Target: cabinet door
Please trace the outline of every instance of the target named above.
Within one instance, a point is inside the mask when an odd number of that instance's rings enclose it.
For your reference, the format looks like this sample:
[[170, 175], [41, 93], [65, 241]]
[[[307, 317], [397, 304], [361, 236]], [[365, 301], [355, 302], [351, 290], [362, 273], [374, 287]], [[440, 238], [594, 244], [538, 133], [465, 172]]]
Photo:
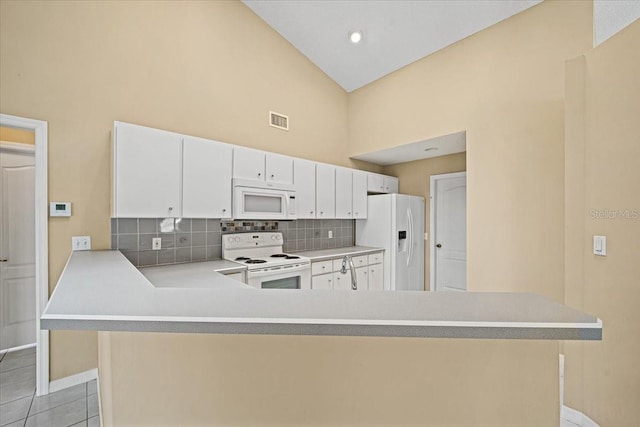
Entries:
[[378, 174], [374, 173], [368, 173], [367, 180], [367, 188], [369, 192], [376, 193], [382, 193], [384, 189], [384, 179], [383, 175]]
[[352, 211], [353, 195], [352, 191], [353, 187], [353, 173], [351, 169], [343, 168], [336, 168], [335, 177], [335, 217], [342, 219], [349, 219], [353, 218]]
[[311, 219], [316, 218], [316, 163], [306, 160], [294, 159], [294, 184], [296, 192], [296, 204], [297, 218], [302, 219]]
[[233, 177], [237, 178], [257, 180], [265, 180], [265, 153], [261, 151], [244, 147], [235, 146], [233, 150]]
[[368, 267], [369, 270], [368, 281], [369, 290], [381, 291], [384, 289], [383, 280], [383, 264], [375, 264]]
[[383, 180], [384, 184], [384, 192], [387, 193], [398, 193], [399, 184], [398, 179], [399, 178], [388, 176], [384, 176]]
[[293, 158], [277, 154], [267, 153], [266, 156], [266, 180], [270, 182], [293, 184]]
[[335, 167], [324, 164], [316, 164], [316, 218], [335, 218]]
[[357, 283], [358, 290], [367, 290], [369, 289], [368, 284], [368, 267], [364, 266], [366, 267], [357, 268], [355, 269], [356, 273]]
[[220, 142], [185, 136], [183, 143], [183, 216], [190, 218], [231, 218], [231, 202], [232, 154], [233, 150], [232, 146]]
[[333, 274], [329, 273], [330, 274], [325, 274], [316, 276], [312, 276], [312, 281], [311, 288], [314, 290], [320, 289], [327, 290], [333, 290]]
[[353, 210], [353, 219], [367, 219], [367, 175], [365, 172], [357, 171], [353, 171]]
[[351, 290], [351, 274], [349, 269], [345, 275], [339, 272], [334, 272], [333, 276], [334, 282], [334, 290]]
[[113, 217], [135, 218], [148, 217], [152, 218], [165, 217], [182, 217], [181, 209], [182, 135], [120, 122], [116, 122], [114, 126], [114, 196]]

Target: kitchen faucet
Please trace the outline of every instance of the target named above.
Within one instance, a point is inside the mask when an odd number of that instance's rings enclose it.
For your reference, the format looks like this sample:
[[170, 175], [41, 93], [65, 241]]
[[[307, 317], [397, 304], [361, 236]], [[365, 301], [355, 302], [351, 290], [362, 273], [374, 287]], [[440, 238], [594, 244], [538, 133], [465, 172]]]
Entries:
[[352, 257], [347, 255], [343, 257], [342, 264], [341, 272], [342, 274], [346, 274], [346, 264], [349, 263], [349, 267], [351, 271], [351, 286], [352, 290], [357, 290], [357, 280], [354, 263], [353, 262]]

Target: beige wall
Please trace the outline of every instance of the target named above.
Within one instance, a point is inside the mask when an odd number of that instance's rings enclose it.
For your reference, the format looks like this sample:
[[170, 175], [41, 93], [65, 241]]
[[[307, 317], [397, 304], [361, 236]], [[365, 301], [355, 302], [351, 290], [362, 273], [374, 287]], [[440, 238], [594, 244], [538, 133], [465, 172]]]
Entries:
[[[550, 341], [472, 340], [344, 337], [304, 337], [189, 334], [149, 334], [100, 332], [101, 393], [104, 425], [233, 425], [290, 426], [316, 425], [345, 426], [529, 426], [534, 427], [558, 425], [557, 377], [529, 374], [549, 369], [549, 361], [557, 366], [557, 343]], [[111, 372], [105, 384], [102, 379], [105, 372]]]
[[[599, 316], [604, 322], [603, 341], [590, 343], [565, 343], [566, 383], [566, 404], [583, 412], [602, 426], [636, 426], [640, 419], [640, 371], [637, 364], [640, 359], [640, 247], [640, 130], [640, 56], [640, 20], [593, 50], [567, 64], [566, 125], [566, 303]], [[607, 257], [599, 257], [592, 254], [592, 235], [605, 235], [607, 239]]]
[[[455, 154], [410, 162], [387, 166], [383, 168], [384, 173], [399, 177], [399, 193], [421, 196], [425, 198], [425, 230], [428, 234], [430, 227], [430, 176], [447, 173], [466, 171], [466, 153], [459, 153]], [[425, 241], [425, 291], [430, 289], [430, 243]]]
[[[93, 249], [110, 248], [109, 217], [110, 190], [109, 171], [110, 130], [115, 119], [347, 166], [347, 94], [240, 2], [3, 2], [0, 7], [0, 109], [3, 113], [44, 120], [49, 124], [49, 199], [70, 200], [74, 205], [74, 216], [54, 219], [49, 222], [50, 288], [54, 286], [70, 252], [70, 236], [91, 235]], [[97, 334], [55, 331], [51, 340], [51, 375], [54, 379], [97, 367]], [[284, 132], [268, 126], [268, 110], [289, 114], [291, 131]]]
[[0, 126], [0, 141], [27, 144], [35, 144], [35, 133], [32, 131]]
[[468, 267], [468, 289], [487, 291], [534, 291], [560, 301], [564, 301], [564, 234], [564, 192], [563, 109], [564, 87], [564, 61], [588, 50], [592, 42], [592, 2], [547, 1], [396, 72], [350, 94], [349, 101], [350, 151], [355, 154], [466, 130], [467, 145]]

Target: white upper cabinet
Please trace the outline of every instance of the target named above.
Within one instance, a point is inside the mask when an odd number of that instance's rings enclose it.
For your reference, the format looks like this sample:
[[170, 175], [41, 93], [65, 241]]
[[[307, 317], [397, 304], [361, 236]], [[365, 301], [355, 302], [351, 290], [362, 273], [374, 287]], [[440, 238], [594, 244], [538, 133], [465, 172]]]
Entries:
[[113, 217], [129, 218], [154, 217], [181, 217], [182, 135], [160, 130], [119, 122], [115, 122], [113, 134], [114, 138], [113, 155], [113, 198], [112, 213]]
[[266, 181], [269, 182], [290, 184], [294, 184], [293, 175], [293, 158], [282, 155], [270, 153], [266, 153]]
[[367, 181], [368, 179], [367, 188], [368, 192], [373, 193], [398, 193], [398, 178], [375, 173], [367, 173]]
[[367, 187], [368, 192], [379, 193], [383, 192], [384, 188], [384, 179], [383, 175], [369, 172], [367, 175], [368, 182]]
[[278, 154], [121, 122], [114, 122], [113, 137], [113, 155], [112, 216], [122, 218], [158, 218], [173, 217], [230, 219], [232, 215], [232, 178], [261, 181], [269, 187], [295, 188], [296, 192], [296, 212], [299, 219], [367, 219], [367, 193], [398, 193], [398, 179], [394, 177], [300, 159]]
[[353, 173], [351, 169], [337, 167], [335, 173], [335, 218], [344, 219], [349, 219], [353, 218], [352, 212], [353, 196]]
[[398, 178], [390, 176], [384, 176], [383, 178], [384, 188], [384, 192], [387, 193], [398, 193], [399, 185], [399, 183]]
[[233, 178], [238, 178], [254, 180], [265, 180], [265, 152], [245, 147], [235, 146], [233, 150]]
[[316, 218], [335, 218], [335, 167], [327, 164], [316, 164]]
[[293, 163], [294, 172], [294, 185], [296, 193], [296, 210], [298, 219], [311, 219], [316, 218], [316, 163], [311, 161], [299, 159], [295, 159]]
[[182, 216], [189, 218], [231, 218], [231, 199], [232, 195], [231, 188], [233, 146], [210, 140], [185, 136], [183, 142], [183, 195]]
[[260, 180], [268, 182], [278, 183], [293, 184], [293, 158], [287, 156], [266, 152], [245, 147], [235, 146], [233, 150], [233, 178], [237, 178], [255, 180]]
[[354, 219], [367, 219], [367, 173], [362, 171], [354, 170], [353, 173], [353, 199], [352, 210]]

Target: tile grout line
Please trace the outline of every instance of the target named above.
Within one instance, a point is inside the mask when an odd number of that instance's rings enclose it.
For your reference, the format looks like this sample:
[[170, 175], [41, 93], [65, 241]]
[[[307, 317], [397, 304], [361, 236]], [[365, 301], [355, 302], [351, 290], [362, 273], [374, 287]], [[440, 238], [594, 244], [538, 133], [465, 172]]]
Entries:
[[23, 427], [26, 427], [27, 420], [28, 420], [31, 409], [33, 405], [33, 403], [35, 399], [36, 391], [34, 390], [32, 397], [26, 417], [25, 416]]

